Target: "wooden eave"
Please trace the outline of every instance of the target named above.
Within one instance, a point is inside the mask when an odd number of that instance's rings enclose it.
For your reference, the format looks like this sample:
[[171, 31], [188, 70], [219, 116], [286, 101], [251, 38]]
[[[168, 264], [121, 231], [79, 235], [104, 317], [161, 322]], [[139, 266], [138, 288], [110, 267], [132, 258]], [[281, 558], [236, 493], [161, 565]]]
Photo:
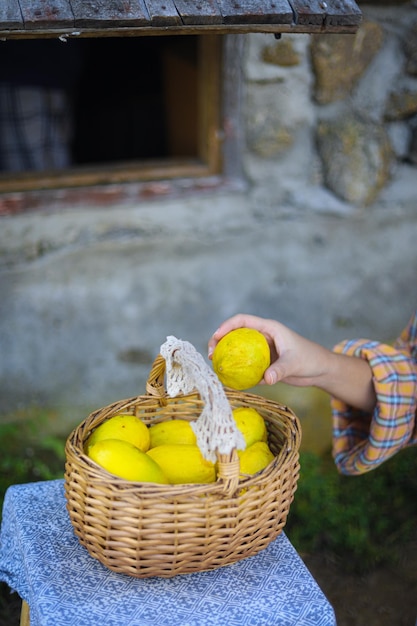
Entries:
[[363, 15], [354, 0], [0, 0], [0, 39], [53, 37], [132, 36], [148, 35], [225, 34], [258, 32], [265, 33], [356, 33]]

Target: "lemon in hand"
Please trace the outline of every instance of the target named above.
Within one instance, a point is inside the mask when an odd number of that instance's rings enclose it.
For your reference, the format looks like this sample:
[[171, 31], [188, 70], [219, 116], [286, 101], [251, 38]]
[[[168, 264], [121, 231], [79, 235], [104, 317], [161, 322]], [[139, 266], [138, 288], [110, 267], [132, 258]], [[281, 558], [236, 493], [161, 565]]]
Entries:
[[197, 445], [183, 444], [165, 444], [150, 449], [146, 454], [152, 458], [160, 466], [171, 484], [196, 484], [211, 483], [216, 481], [216, 472], [214, 464], [204, 459]]
[[103, 422], [95, 429], [86, 442], [86, 450], [88, 451], [89, 447], [98, 442], [107, 439], [117, 439], [129, 442], [144, 452], [148, 451], [150, 444], [150, 436], [148, 427], [136, 416], [128, 414], [120, 414], [114, 416]]
[[238, 450], [238, 454], [240, 462], [240, 473], [252, 475], [266, 468], [275, 457], [266, 442], [258, 441], [242, 451]]
[[194, 432], [191, 427], [190, 423], [186, 420], [180, 419], [174, 419], [152, 425], [149, 429], [150, 437], [150, 448], [166, 444], [187, 444], [196, 445], [196, 437]]
[[233, 416], [237, 426], [244, 438], [247, 447], [258, 441], [267, 442], [267, 428], [264, 420], [260, 413], [253, 408], [249, 407], [240, 407], [233, 410]]
[[270, 364], [270, 351], [268, 343], [264, 335], [255, 329], [239, 328], [228, 333], [219, 341], [214, 350], [212, 358], [213, 368], [222, 384], [237, 390], [243, 390], [257, 385], [262, 379], [265, 371]]
[[154, 460], [145, 453], [129, 442], [118, 439], [104, 439], [89, 446], [88, 451], [88, 456], [94, 461], [110, 473], [123, 479], [132, 481], [165, 484], [169, 482], [163, 471]]

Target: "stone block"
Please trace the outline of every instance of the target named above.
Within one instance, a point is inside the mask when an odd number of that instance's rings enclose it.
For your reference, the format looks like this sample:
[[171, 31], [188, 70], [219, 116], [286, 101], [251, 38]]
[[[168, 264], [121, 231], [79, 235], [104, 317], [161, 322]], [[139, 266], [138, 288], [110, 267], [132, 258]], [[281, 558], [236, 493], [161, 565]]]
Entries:
[[387, 133], [382, 126], [362, 120], [352, 115], [344, 115], [330, 120], [320, 121], [317, 130], [318, 147], [322, 159], [324, 180], [327, 186], [337, 195], [347, 201], [357, 204], [369, 204], [374, 201], [389, 179], [393, 153]]
[[316, 101], [321, 104], [325, 104], [341, 100], [347, 97], [370, 63], [379, 50], [383, 42], [383, 32], [381, 26], [375, 22], [365, 21], [355, 35], [316, 35], [312, 36], [311, 53], [312, 64], [315, 77], [315, 83], [314, 96]]

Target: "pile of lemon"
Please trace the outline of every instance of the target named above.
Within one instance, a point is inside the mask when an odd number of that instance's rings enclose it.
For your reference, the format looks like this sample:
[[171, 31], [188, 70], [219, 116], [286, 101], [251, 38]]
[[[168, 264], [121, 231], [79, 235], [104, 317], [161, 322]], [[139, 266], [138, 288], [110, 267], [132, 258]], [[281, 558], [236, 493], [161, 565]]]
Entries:
[[[153, 424], [149, 427], [136, 416], [129, 414], [120, 414], [112, 417], [98, 426], [89, 437], [85, 445], [85, 452], [94, 461], [112, 474], [127, 480], [165, 484], [181, 484], [212, 483], [217, 480], [216, 464], [205, 460], [197, 444], [195, 434], [188, 420], [174, 419]], [[219, 341], [213, 354], [213, 368], [222, 384], [241, 390], [259, 383], [270, 362], [269, 346], [264, 336], [256, 330], [242, 328], [230, 332]], [[265, 468], [274, 458], [267, 442], [267, 429], [263, 417], [253, 407], [239, 407], [232, 411], [238, 429], [242, 432], [246, 446], [244, 450], [238, 450], [241, 476], [253, 475]]]
[[[174, 419], [157, 423], [148, 427], [138, 417], [128, 414], [118, 414], [106, 420], [95, 429], [86, 441], [85, 452], [94, 461], [109, 472], [126, 480], [166, 484], [180, 484], [211, 483], [217, 480], [216, 464], [204, 459], [196, 442], [196, 438], [189, 421], [181, 419]], [[267, 432], [265, 422], [261, 415], [253, 408], [241, 407], [233, 410], [234, 419], [245, 440], [246, 448], [238, 451], [240, 462], [240, 474], [245, 475], [252, 475], [265, 468], [274, 458], [267, 442]]]

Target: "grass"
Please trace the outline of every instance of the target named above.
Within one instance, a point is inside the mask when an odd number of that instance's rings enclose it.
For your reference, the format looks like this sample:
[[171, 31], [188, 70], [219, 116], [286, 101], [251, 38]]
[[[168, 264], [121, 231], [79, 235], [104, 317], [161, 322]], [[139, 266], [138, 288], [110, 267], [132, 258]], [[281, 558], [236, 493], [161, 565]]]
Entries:
[[49, 480], [63, 477], [65, 460], [65, 441], [55, 436], [46, 436], [39, 440], [37, 433], [42, 416], [36, 420], [18, 424], [10, 424], [0, 425], [0, 502], [2, 507], [5, 491], [9, 485], [42, 480]]
[[[9, 485], [62, 478], [64, 474], [65, 452], [64, 454], [65, 441], [55, 436], [43, 436], [40, 441], [38, 433], [40, 426], [44, 424], [45, 418], [40, 414], [35, 419], [16, 424], [0, 424], [0, 512], [2, 510], [5, 493]], [[18, 626], [20, 621], [21, 600], [16, 593], [11, 593], [10, 587], [1, 581], [0, 586], [0, 623], [9, 626]]]
[[328, 553], [331, 558], [342, 559], [348, 571], [359, 573], [394, 561], [399, 549], [414, 535], [417, 522], [417, 451], [414, 446], [403, 450], [373, 471], [359, 476], [345, 476], [338, 474], [329, 453], [320, 456], [307, 452], [301, 453], [301, 471], [297, 491], [287, 520], [286, 531], [293, 544], [300, 553]]

